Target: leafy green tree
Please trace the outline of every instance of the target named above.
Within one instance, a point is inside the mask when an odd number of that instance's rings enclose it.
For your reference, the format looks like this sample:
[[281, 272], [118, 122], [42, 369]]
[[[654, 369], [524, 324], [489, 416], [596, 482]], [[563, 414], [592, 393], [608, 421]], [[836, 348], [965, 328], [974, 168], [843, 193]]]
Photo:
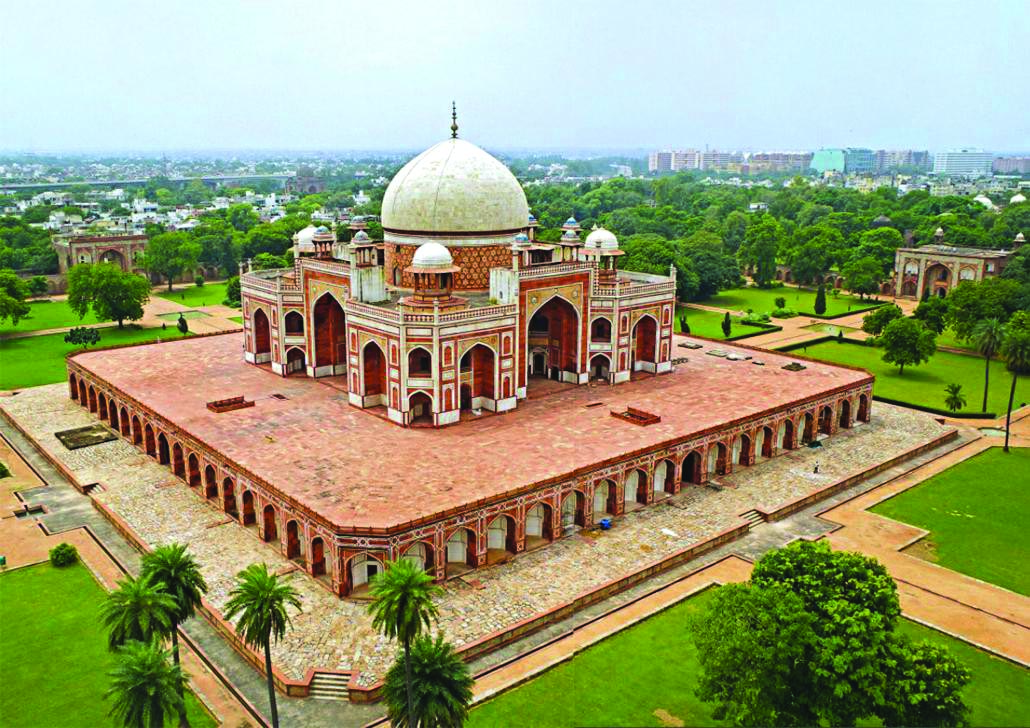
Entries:
[[890, 322], [884, 329], [879, 339], [879, 343], [883, 348], [883, 362], [899, 365], [899, 374], [903, 374], [905, 365], [915, 366], [930, 359], [936, 349], [935, 334], [920, 322], [909, 318], [899, 318]]
[[962, 725], [967, 711], [960, 695], [969, 674], [944, 651], [914, 644], [895, 630], [900, 614], [896, 585], [881, 563], [857, 553], [831, 551], [827, 542], [800, 541], [765, 554], [755, 566], [749, 584], [720, 587], [706, 611], [691, 621], [690, 630], [698, 649], [702, 671], [697, 695], [716, 704], [715, 716], [737, 725], [855, 725], [857, 721], [878, 718], [886, 725]]
[[175, 277], [185, 272], [196, 268], [201, 251], [201, 247], [187, 232], [177, 231], [157, 234], [149, 239], [143, 259], [143, 267], [148, 271], [165, 277], [170, 291]]
[[280, 581], [278, 576], [269, 572], [265, 563], [251, 565], [237, 574], [237, 582], [230, 594], [225, 613], [227, 621], [236, 619], [235, 627], [238, 635], [251, 647], [263, 649], [272, 727], [279, 728], [279, 723], [270, 650], [272, 641], [280, 641], [291, 624], [287, 609], [291, 607], [299, 611], [301, 607], [299, 594], [295, 588]]
[[179, 666], [170, 662], [168, 653], [157, 641], [141, 642], [133, 640], [128, 642], [117, 651], [113, 668], [109, 673], [111, 684], [104, 697], [114, 701], [109, 714], [122, 728], [164, 728], [168, 720], [184, 711], [183, 697], [187, 678]]
[[27, 283], [29, 293], [31, 297], [38, 298], [46, 295], [49, 289], [48, 281], [45, 276], [33, 276]]
[[25, 301], [29, 293], [27, 285], [13, 270], [5, 269], [0, 271], [0, 322], [10, 318], [13, 325], [17, 325], [20, 319], [30, 314], [30, 306]]
[[763, 215], [758, 221], [749, 225], [746, 232], [745, 241], [738, 252], [738, 256], [744, 264], [754, 266], [754, 281], [761, 287], [767, 287], [775, 276], [777, 251], [782, 242], [783, 234], [781, 226], [772, 215]]
[[472, 687], [474, 683], [467, 666], [451, 645], [440, 634], [434, 639], [423, 635], [413, 642], [409, 655], [400, 654], [387, 673], [384, 682], [384, 696], [391, 724], [399, 728], [458, 728], [466, 723], [472, 698]]
[[814, 313], [817, 315], [824, 315], [827, 306], [826, 301], [825, 286], [821, 284], [818, 286], [814, 306]]
[[774, 303], [777, 309], [784, 309], [786, 306], [786, 298], [782, 296], [774, 298]]
[[67, 332], [64, 337], [64, 342], [79, 346], [86, 348], [99, 342], [101, 338], [100, 332], [97, 328], [87, 327], [74, 327]]
[[998, 319], [1004, 323], [1016, 309], [1020, 286], [1017, 281], [999, 278], [989, 278], [979, 282], [964, 281], [949, 292], [948, 299], [948, 323], [960, 341], [969, 341], [978, 322], [989, 319]]
[[966, 406], [967, 402], [962, 390], [962, 385], [958, 383], [951, 383], [946, 386], [945, 391], [946, 395], [945, 402], [946, 407], [952, 412], [956, 412]]
[[973, 344], [985, 360], [985, 380], [982, 406], [981, 410], [986, 413], [989, 387], [990, 365], [993, 358], [1001, 349], [1004, 339], [1005, 331], [1002, 322], [995, 318], [979, 321], [973, 329], [971, 339]]
[[748, 225], [748, 219], [747, 214], [738, 210], [734, 210], [727, 215], [723, 223], [722, 239], [726, 247], [731, 253], [735, 253], [744, 242]]
[[368, 609], [373, 618], [372, 627], [388, 638], [398, 640], [403, 646], [405, 667], [409, 670], [407, 677], [408, 725], [419, 726], [418, 716], [415, 712], [414, 691], [410, 670], [412, 663], [410, 652], [412, 642], [431, 626], [439, 613], [432, 597], [440, 595], [442, 590], [434, 584], [431, 576], [409, 560], [403, 559], [387, 563], [385, 570], [372, 579], [370, 592], [373, 600]]
[[229, 278], [226, 285], [226, 304], [233, 307], [239, 307], [241, 304], [240, 280], [238, 274]]
[[[690, 266], [677, 267], [677, 294], [680, 300], [703, 300], [726, 288], [736, 286], [740, 279], [740, 272], [735, 258], [716, 234], [703, 230], [692, 234], [682, 241], [682, 255], [686, 257]], [[681, 285], [680, 278], [685, 272], [697, 280], [693, 296], [689, 295], [689, 279], [686, 286]]]
[[961, 695], [971, 676], [970, 671], [960, 663], [944, 648], [926, 641], [915, 644], [906, 639], [894, 638], [889, 645], [888, 679], [884, 697], [884, 705], [880, 712], [881, 721], [888, 726], [966, 726], [969, 710]]
[[933, 331], [938, 335], [943, 332], [947, 324], [947, 318], [949, 306], [947, 298], [933, 297], [925, 301], [920, 302], [915, 310], [913, 316], [916, 320], [920, 321], [929, 329]]
[[696, 690], [699, 699], [715, 704], [713, 717], [733, 725], [789, 726], [818, 724], [818, 715], [814, 706], [795, 697], [794, 687], [804, 684], [815, 650], [814, 617], [805, 611], [803, 599], [782, 586], [761, 588], [750, 584], [730, 584], [717, 589], [708, 608], [690, 621], [689, 628], [697, 647], [701, 672]]
[[119, 328], [123, 328], [124, 320], [140, 320], [143, 316], [143, 305], [149, 300], [150, 284], [143, 276], [123, 271], [119, 266], [109, 263], [101, 263], [96, 265], [80, 264], [75, 266], [68, 272], [68, 305], [82, 319], [91, 307], [100, 321], [117, 320]]
[[248, 232], [260, 223], [260, 219], [250, 204], [237, 204], [229, 207], [226, 214], [226, 218], [230, 225], [236, 230], [244, 233]]
[[1006, 433], [1004, 447], [1005, 452], [1009, 452], [1009, 442], [1011, 427], [1011, 415], [1013, 408], [1017, 380], [1020, 375], [1030, 375], [1030, 313], [1020, 312], [1013, 316], [1006, 328], [1006, 334], [1000, 352], [1008, 370], [1012, 373], [1012, 380], [1006, 418]]
[[797, 283], [811, 284], [830, 268], [832, 251], [824, 237], [816, 237], [793, 249], [789, 258], [792, 276]]
[[878, 336], [890, 322], [904, 315], [899, 307], [893, 303], [876, 308], [863, 318], [862, 329], [865, 332], [873, 336]]
[[130, 574], [118, 583], [118, 588], [107, 595], [101, 609], [101, 622], [108, 631], [108, 647], [113, 650], [132, 640], [146, 643], [155, 639], [160, 640], [169, 635], [176, 606], [172, 596], [165, 592], [161, 586], [146, 575], [134, 579]]
[[882, 279], [883, 274], [880, 263], [873, 256], [867, 256], [853, 259], [843, 267], [842, 272], [845, 279], [847, 289], [853, 293], [859, 294], [861, 298], [877, 293], [879, 289], [879, 284]]
[[[157, 548], [142, 557], [141, 575], [160, 586], [165, 593], [171, 597], [174, 605], [170, 612], [170, 630], [173, 661], [176, 666], [180, 665], [178, 629], [182, 623], [193, 616], [207, 590], [207, 584], [194, 557], [189, 554], [184, 544], [172, 543]], [[186, 722], [184, 713], [181, 722]]]
[[864, 232], [859, 236], [858, 243], [852, 250], [852, 259], [871, 257], [877, 261], [881, 268], [880, 276], [889, 275], [894, 265], [896, 250], [904, 245], [904, 238], [898, 230], [890, 227], [884, 227]]

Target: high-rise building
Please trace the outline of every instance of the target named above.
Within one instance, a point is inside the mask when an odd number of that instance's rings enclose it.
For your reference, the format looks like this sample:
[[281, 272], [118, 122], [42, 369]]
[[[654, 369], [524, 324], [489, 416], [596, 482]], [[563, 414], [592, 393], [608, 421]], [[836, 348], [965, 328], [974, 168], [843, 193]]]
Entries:
[[659, 173], [672, 171], [673, 152], [669, 151], [657, 151], [649, 154], [648, 163], [648, 170], [652, 173]]
[[877, 172], [882, 172], [899, 169], [910, 169], [924, 171], [930, 169], [930, 159], [929, 152], [908, 149], [904, 150], [881, 150], [875, 151], [875, 168]]
[[1017, 157], [1000, 157], [993, 160], [993, 171], [1000, 174], [1026, 174], [1030, 173], [1030, 156], [1021, 156]]
[[743, 154], [736, 152], [721, 152], [717, 150], [706, 150], [701, 156], [700, 168], [705, 170], [720, 171], [730, 170], [741, 165], [744, 160]]
[[807, 171], [811, 165], [813, 157], [812, 152], [760, 152], [751, 154], [748, 158], [749, 173], [774, 172], [790, 172], [794, 171], [801, 172]]
[[872, 150], [861, 148], [848, 148], [844, 149], [820, 149], [813, 156], [811, 166], [818, 173], [834, 172], [846, 174], [872, 174], [876, 169], [876, 158]]
[[934, 159], [933, 173], [943, 175], [961, 177], [978, 177], [990, 175], [992, 170], [993, 154], [977, 149], [960, 149], [938, 153]]
[[700, 168], [701, 153], [693, 149], [685, 150], [662, 150], [649, 153], [648, 164], [649, 172], [655, 173], [674, 172], [687, 169], [696, 169]]

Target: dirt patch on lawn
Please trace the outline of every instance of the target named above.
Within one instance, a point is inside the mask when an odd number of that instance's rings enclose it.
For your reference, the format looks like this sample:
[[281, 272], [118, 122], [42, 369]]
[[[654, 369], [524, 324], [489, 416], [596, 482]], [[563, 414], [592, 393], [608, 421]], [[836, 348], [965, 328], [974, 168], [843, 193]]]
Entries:
[[656, 709], [652, 714], [661, 722], [662, 726], [667, 726], [671, 728], [681, 728], [686, 725], [683, 720], [671, 714], [667, 711], [663, 709]]
[[936, 543], [928, 536], [901, 550], [903, 553], [936, 564], [939, 560]]

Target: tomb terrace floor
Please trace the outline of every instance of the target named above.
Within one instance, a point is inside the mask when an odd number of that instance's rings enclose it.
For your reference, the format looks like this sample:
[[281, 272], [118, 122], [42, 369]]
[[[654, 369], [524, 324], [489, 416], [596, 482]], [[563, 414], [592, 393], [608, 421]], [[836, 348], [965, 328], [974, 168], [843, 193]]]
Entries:
[[[796, 357], [677, 336], [674, 343], [694, 342], [703, 348], [693, 350], [674, 346], [675, 372], [616, 385], [565, 387], [535, 398], [534, 391], [512, 412], [469, 419], [442, 429], [404, 428], [349, 404], [339, 376], [329, 381], [298, 377], [284, 378], [243, 361], [242, 334], [237, 333], [78, 354], [73, 362], [340, 529], [392, 530], [451, 511], [511, 495], [534, 486], [554, 482], [749, 419], [873, 381], [864, 371], [805, 360], [803, 372], [781, 369]], [[661, 417], [661, 423], [643, 427], [612, 417], [611, 411], [624, 411], [630, 406]], [[206, 403], [242, 395], [256, 406], [218, 414], [207, 410]], [[712, 350], [754, 356], [750, 361], [735, 361], [707, 354]]]

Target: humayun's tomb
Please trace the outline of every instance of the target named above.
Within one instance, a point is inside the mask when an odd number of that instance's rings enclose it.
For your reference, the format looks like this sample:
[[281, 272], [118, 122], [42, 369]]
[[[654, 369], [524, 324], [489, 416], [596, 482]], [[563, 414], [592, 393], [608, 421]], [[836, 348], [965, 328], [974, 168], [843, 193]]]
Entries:
[[502, 163], [456, 135], [421, 153], [400, 170], [386, 190], [382, 210], [383, 241], [357, 228], [347, 243], [326, 227], [298, 232], [292, 269], [241, 273], [244, 331], [79, 354], [68, 359], [70, 396], [181, 478], [187, 487], [278, 548], [338, 596], [358, 597], [388, 559], [411, 558], [441, 580], [513, 558], [603, 520], [623, 515], [870, 418], [873, 377], [863, 371], [674, 335], [675, 278], [619, 270], [619, 240], [603, 228], [583, 234], [571, 218], [558, 244], [539, 243], [522, 187]]

